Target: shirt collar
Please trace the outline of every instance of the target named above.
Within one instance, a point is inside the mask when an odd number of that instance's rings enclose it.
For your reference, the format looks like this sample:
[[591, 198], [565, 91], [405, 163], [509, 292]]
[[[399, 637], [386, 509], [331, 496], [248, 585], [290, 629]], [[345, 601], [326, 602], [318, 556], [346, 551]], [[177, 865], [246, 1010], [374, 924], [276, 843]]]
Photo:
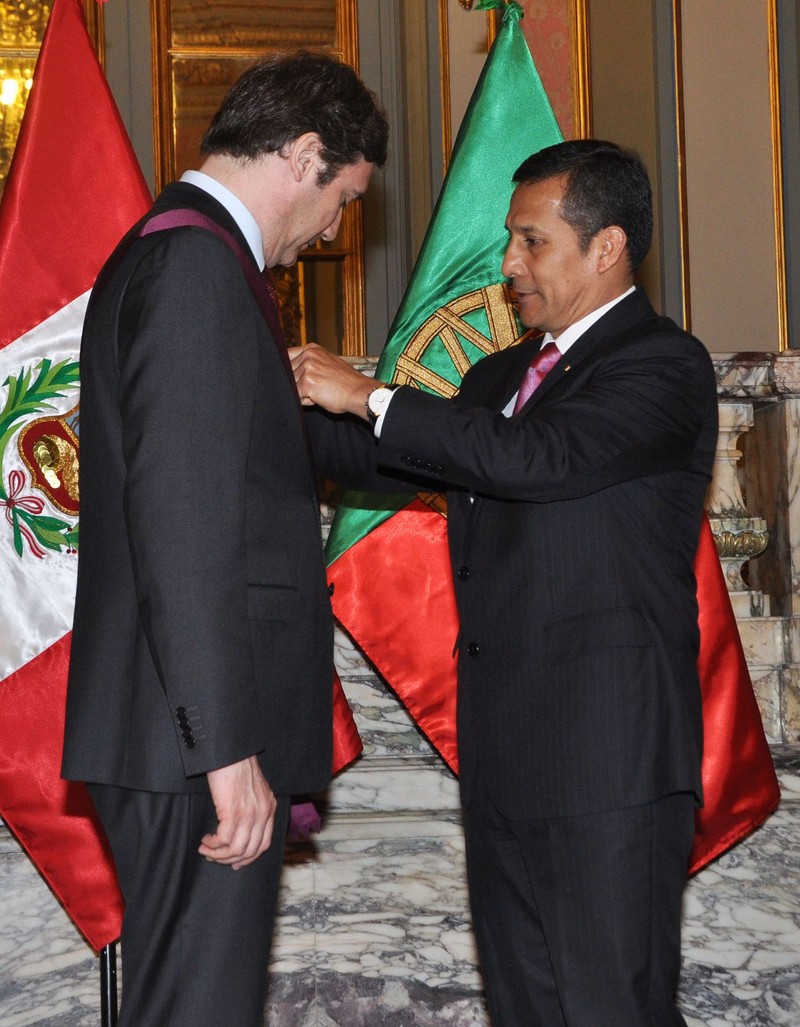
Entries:
[[541, 343], [542, 347], [549, 342], [555, 341], [557, 348], [562, 355], [597, 321], [614, 306], [636, 290], [634, 285], [616, 298], [591, 312], [567, 328], [554, 340], [550, 332], [546, 333]]
[[215, 179], [200, 171], [188, 170], [181, 177], [180, 181], [196, 186], [210, 195], [225, 207], [244, 236], [260, 270], [263, 271], [265, 267], [265, 259], [261, 232], [257, 222], [246, 206], [230, 190]]

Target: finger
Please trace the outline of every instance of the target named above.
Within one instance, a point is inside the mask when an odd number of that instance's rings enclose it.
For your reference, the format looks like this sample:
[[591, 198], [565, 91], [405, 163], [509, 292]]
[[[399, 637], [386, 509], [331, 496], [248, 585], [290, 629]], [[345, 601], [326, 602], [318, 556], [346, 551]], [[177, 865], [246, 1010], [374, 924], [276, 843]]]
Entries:
[[270, 846], [272, 838], [271, 825], [268, 830], [262, 830], [260, 834], [251, 836], [243, 845], [235, 843], [217, 847], [213, 845], [206, 845], [205, 838], [199, 849], [200, 854], [210, 861], [230, 866], [234, 869], [248, 865], [260, 857]]
[[243, 850], [240, 846], [225, 842], [221, 842], [217, 836], [205, 836], [202, 840], [198, 852], [207, 859], [211, 861], [223, 863], [231, 862], [242, 858]]
[[255, 851], [251, 849], [249, 844], [244, 846], [236, 844], [223, 846], [218, 846], [206, 847], [202, 843], [198, 850], [207, 860], [225, 865], [233, 865], [241, 862], [245, 859], [255, 858]]
[[230, 816], [219, 821], [215, 833], [204, 836], [201, 840], [201, 846], [204, 855], [208, 855], [218, 861], [223, 861], [241, 858], [247, 851], [253, 831], [253, 823], [245, 820], [236, 820]]
[[234, 860], [230, 862], [232, 869], [236, 870], [253, 862], [269, 849], [272, 843], [274, 824], [274, 816], [272, 816], [264, 827], [260, 839], [253, 852], [238, 860]]

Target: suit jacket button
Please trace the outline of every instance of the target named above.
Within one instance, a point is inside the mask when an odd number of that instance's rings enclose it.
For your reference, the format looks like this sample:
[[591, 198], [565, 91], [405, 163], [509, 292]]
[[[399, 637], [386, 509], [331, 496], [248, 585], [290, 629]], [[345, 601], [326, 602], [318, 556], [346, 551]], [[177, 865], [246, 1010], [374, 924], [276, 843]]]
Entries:
[[468, 566], [463, 565], [459, 567], [456, 573], [459, 580], [466, 581], [470, 576], [471, 572]]
[[328, 595], [332, 597], [334, 595], [335, 589], [335, 584], [331, 582], [328, 586]]
[[472, 657], [478, 656], [480, 652], [480, 646], [474, 642], [470, 642], [466, 648], [467, 654]]

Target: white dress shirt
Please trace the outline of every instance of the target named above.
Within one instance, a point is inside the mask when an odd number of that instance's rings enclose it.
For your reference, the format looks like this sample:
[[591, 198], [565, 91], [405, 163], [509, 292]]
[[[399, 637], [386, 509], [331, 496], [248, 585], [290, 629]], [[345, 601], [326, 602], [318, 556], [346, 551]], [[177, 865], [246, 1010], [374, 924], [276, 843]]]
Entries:
[[265, 259], [261, 231], [255, 219], [246, 206], [230, 190], [215, 179], [199, 171], [189, 170], [182, 175], [180, 180], [203, 190], [221, 203], [232, 217], [245, 238], [261, 272], [265, 267]]

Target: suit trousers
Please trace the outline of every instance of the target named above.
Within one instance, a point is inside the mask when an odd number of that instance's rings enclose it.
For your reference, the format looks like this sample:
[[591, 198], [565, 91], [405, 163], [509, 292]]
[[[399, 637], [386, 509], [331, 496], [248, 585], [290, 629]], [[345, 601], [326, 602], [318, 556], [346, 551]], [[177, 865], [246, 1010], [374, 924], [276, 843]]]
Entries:
[[474, 928], [493, 1027], [686, 1027], [674, 1002], [679, 973], [681, 904], [694, 828], [694, 795], [680, 793], [642, 806], [594, 814], [537, 820], [509, 820], [502, 815], [480, 787], [465, 811], [466, 858]]
[[289, 799], [279, 799], [271, 848], [251, 864], [234, 872], [230, 867], [208, 861], [196, 852], [203, 835], [214, 830], [218, 821], [210, 794], [149, 793], [107, 785], [89, 785], [89, 791], [110, 841], [125, 906], [121, 939], [122, 981], [119, 1027], [263, 1027], [268, 965], [286, 835]]

